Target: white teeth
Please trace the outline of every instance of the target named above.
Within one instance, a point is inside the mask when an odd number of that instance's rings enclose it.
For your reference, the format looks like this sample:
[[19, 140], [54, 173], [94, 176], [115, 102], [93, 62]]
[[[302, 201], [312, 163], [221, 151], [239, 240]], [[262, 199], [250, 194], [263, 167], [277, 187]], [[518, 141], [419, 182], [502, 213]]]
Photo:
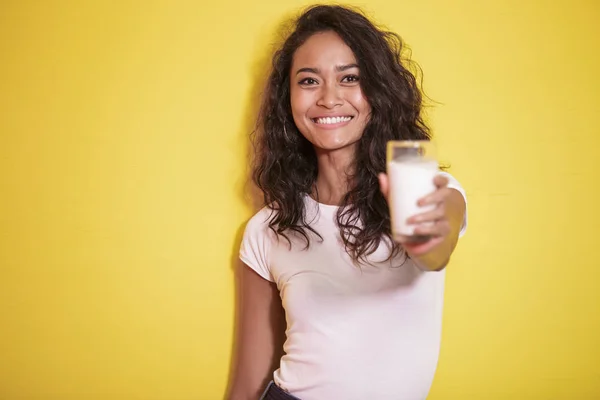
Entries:
[[317, 118], [316, 121], [319, 124], [333, 124], [350, 121], [352, 117], [348, 116], [342, 117], [337, 116], [339, 117], [333, 117]]

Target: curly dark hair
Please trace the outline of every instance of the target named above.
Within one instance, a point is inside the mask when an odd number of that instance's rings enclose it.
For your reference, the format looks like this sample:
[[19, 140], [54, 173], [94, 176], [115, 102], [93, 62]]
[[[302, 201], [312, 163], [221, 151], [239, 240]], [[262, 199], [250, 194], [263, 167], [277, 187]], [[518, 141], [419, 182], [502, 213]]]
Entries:
[[271, 72], [267, 82], [254, 136], [255, 152], [253, 180], [263, 193], [265, 204], [273, 210], [268, 226], [291, 243], [287, 233], [296, 232], [306, 240], [306, 246], [310, 245], [308, 230], [321, 237], [307, 222], [304, 197], [312, 192], [317, 177], [318, 167], [315, 151], [311, 143], [300, 133], [293, 120], [290, 99], [290, 72], [295, 51], [311, 36], [319, 32], [331, 31], [337, 33], [353, 52], [359, 67], [361, 88], [372, 110], [370, 118], [357, 145], [349, 191], [343, 198], [337, 213], [337, 222], [343, 242], [354, 261], [364, 260], [377, 249], [383, 239], [387, 237], [392, 247], [388, 260], [399, 252], [399, 246], [391, 240], [390, 216], [388, 205], [379, 188], [378, 174], [386, 169], [386, 145], [389, 140], [430, 140], [430, 133], [421, 113], [423, 100], [415, 75], [408, 70], [412, 62], [403, 56], [405, 47], [401, 38], [395, 33], [379, 29], [359, 10], [337, 5], [315, 5], [305, 10], [295, 22], [292, 32], [273, 56]]

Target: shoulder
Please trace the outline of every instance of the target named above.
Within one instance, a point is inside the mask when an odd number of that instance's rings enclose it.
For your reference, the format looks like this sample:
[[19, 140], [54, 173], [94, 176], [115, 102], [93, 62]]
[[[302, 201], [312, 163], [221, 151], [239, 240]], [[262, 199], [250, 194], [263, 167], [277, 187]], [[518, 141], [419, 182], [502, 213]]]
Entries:
[[[440, 174], [448, 179], [448, 187], [452, 189], [457, 190], [463, 197], [465, 202], [465, 206], [469, 205], [468, 204], [467, 199], [467, 195], [466, 191], [458, 180], [451, 174], [445, 171], [440, 172]], [[459, 237], [462, 237], [466, 232], [468, 224], [468, 210], [469, 209], [465, 208], [465, 212], [459, 234]]]
[[439, 174], [447, 178], [448, 180], [448, 187], [454, 189], [458, 191], [462, 194], [466, 202], [467, 198], [466, 192], [465, 190], [461, 184], [453, 175], [448, 172], [442, 170]]
[[276, 211], [268, 206], [264, 206], [264, 207], [254, 214], [248, 221], [246, 225], [246, 231], [257, 232], [269, 229], [269, 222], [273, 216]]
[[270, 269], [270, 254], [273, 232], [269, 226], [269, 222], [271, 218], [276, 211], [266, 206], [249, 219], [246, 225], [240, 248], [239, 256], [241, 260], [265, 279], [272, 281], [273, 279]]

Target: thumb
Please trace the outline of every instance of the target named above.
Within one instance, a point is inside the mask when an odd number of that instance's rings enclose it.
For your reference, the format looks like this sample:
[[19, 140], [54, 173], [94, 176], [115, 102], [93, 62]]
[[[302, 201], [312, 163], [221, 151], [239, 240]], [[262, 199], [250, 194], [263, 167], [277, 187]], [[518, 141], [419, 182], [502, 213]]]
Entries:
[[387, 201], [388, 196], [389, 186], [388, 178], [386, 174], [384, 173], [380, 173], [379, 175], [378, 173], [378, 178], [381, 192], [382, 192]]

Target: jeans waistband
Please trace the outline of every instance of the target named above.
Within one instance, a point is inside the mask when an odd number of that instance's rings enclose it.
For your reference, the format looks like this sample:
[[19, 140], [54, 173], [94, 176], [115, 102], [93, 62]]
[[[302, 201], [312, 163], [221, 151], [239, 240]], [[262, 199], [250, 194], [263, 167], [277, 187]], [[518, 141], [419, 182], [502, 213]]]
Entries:
[[300, 400], [300, 399], [290, 394], [278, 386], [272, 381], [271, 381], [263, 393], [259, 400]]

